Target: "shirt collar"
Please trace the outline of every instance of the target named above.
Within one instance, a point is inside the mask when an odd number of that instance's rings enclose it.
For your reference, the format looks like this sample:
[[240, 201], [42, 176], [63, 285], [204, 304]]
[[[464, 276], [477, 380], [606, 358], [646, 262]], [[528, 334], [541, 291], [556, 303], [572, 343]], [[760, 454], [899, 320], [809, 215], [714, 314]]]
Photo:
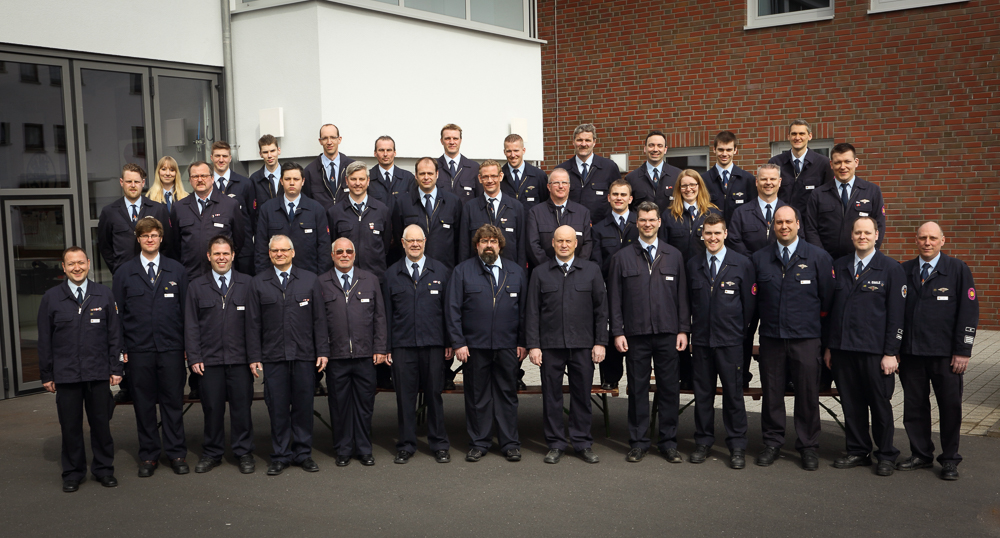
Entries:
[[[496, 201], [496, 208], [500, 208], [499, 207], [502, 197], [502, 192], [498, 191], [496, 195], [493, 197]], [[484, 198], [487, 202], [488, 203], [491, 197], [484, 192], [483, 194]]]
[[771, 202], [767, 202], [758, 196], [757, 200], [762, 214], [766, 214], [766, 206], [769, 205], [771, 206], [772, 216], [776, 210], [778, 200], [776, 199]]
[[355, 202], [353, 198], [348, 197], [349, 201], [353, 208], [357, 203], [361, 203], [363, 208], [367, 207], [368, 202], [369, 198], [367, 194], [368, 193], [366, 193], [364, 198], [359, 202]]
[[227, 286], [232, 284], [232, 268], [225, 273], [221, 274], [216, 273], [213, 269], [212, 273], [214, 278], [217, 285], [221, 287], [220, 277], [226, 277]]
[[662, 178], [663, 174], [663, 161], [661, 161], [659, 165], [654, 166], [648, 161], [645, 163], [648, 175], [652, 178], [653, 176], [653, 169], [659, 170], [658, 177]]
[[575, 260], [575, 256], [564, 262], [557, 259], [559, 258], [554, 258], [557, 265], [561, 268], [564, 263], [568, 266], [567, 269], [572, 267]]
[[715, 256], [717, 260], [717, 270], [720, 269], [723, 262], [727, 253], [727, 249], [724, 245], [718, 253], [714, 255], [707, 250], [705, 251], [706, 257], [707, 266], [710, 267], [711, 263], [711, 257]]
[[227, 168], [226, 172], [221, 176], [213, 170], [213, 182], [217, 183], [219, 178], [222, 177], [227, 185], [229, 183], [231, 175], [231, 168]]
[[935, 270], [938, 263], [941, 257], [940, 251], [931, 261], [926, 262], [921, 258], [918, 257], [919, 263], [919, 268], [922, 270], [924, 264], [929, 263], [931, 266], [928, 272], [932, 272]]
[[412, 264], [417, 262], [419, 274], [422, 274], [426, 261], [426, 256], [422, 256], [418, 261], [414, 262], [409, 259], [410, 258], [405, 258], [407, 271], [408, 273], [412, 272]]
[[77, 288], [80, 288], [84, 297], [86, 297], [87, 293], [89, 279], [86, 279], [78, 286], [73, 283], [67, 279], [67, 283], [71, 292], [71, 295], [75, 298], [76, 296]]
[[650, 245], [654, 246], [654, 253], [658, 252], [658, 241], [654, 239], [654, 243], [650, 244], [645, 242], [639, 237], [637, 239], [643, 250], [647, 250]]
[[450, 163], [453, 159], [455, 161], [456, 169], [461, 168], [461, 164], [462, 154], [460, 153], [453, 158], [447, 155], [448, 154], [443, 154], [444, 163], [446, 168], [450, 167]]
[[855, 252], [854, 259], [854, 266], [855, 268], [860, 260], [864, 268], [868, 267], [876, 251], [874, 249], [866, 258], [862, 259], [858, 258], [857, 252]]
[[335, 268], [336, 277], [339, 285], [342, 287], [343, 285], [343, 275], [347, 274], [349, 278], [349, 282], [353, 284], [354, 282], [354, 266], [352, 266], [350, 270], [346, 272], [342, 272], [339, 268]]
[[425, 199], [424, 197], [429, 194], [431, 196], [431, 200], [432, 204], [436, 201], [436, 197], [438, 192], [436, 185], [431, 192], [427, 193], [423, 191], [418, 188], [418, 190], [422, 204]]
[[[502, 269], [502, 265], [501, 258], [498, 256], [494, 263], [491, 265], [498, 268], [498, 272]], [[486, 264], [482, 261], [481, 257], [480, 260], [487, 268], [492, 266]]]
[[282, 168], [279, 161], [276, 166], [274, 172], [268, 171], [265, 164], [264, 169], [264, 173], [265, 177], [272, 174], [275, 176], [275, 181], [280, 181]]
[[592, 164], [594, 155], [593, 153], [588, 156], [588, 159], [585, 161], [581, 160], [578, 155], [574, 158], [577, 166], [578, 171], [581, 169], [583, 164], [588, 164], [588, 169], [592, 168]]
[[301, 199], [301, 194], [294, 199], [289, 199], [287, 193], [286, 192], [284, 196], [285, 204], [286, 207], [288, 203], [292, 203], [297, 210], [297, 208]]
[[153, 260], [149, 260], [141, 254], [139, 256], [142, 266], [144, 270], [148, 270], [148, 265], [151, 261], [154, 265], [154, 272], [159, 272], [159, 268], [161, 260], [159, 251], [156, 256]]
[[333, 160], [329, 159], [325, 153], [321, 154], [321, 159], [323, 166], [326, 171], [329, 171], [329, 166], [331, 162], [335, 163], [339, 175], [341, 159], [341, 155], [338, 150], [337, 156]]
[[142, 206], [142, 196], [140, 196], [134, 203], [129, 201], [128, 198], [123, 196], [124, 204], [125, 202], [126, 209], [131, 217], [131, 207], [133, 204], [136, 205], [137, 212], [141, 210]]
[[[849, 187], [848, 188], [848, 194], [853, 193], [853, 189], [855, 184], [856, 176], [852, 176], [852, 178], [846, 183]], [[836, 180], [836, 184], [837, 194], [839, 195], [841, 188], [842, 183], [838, 180]]]
[[686, 202], [682, 201], [683, 206], [684, 210], [687, 214], [689, 212], [691, 207], [694, 207], [697, 211], [697, 206], [694, 204], [690, 204]]
[[[213, 181], [212, 187], [209, 191], [207, 195], [204, 199], [206, 202], [210, 200], [213, 192], [214, 192], [215, 186], [214, 182]], [[203, 199], [200, 196], [197, 192], [192, 193], [194, 194], [196, 201], [201, 200]]]
[[612, 216], [616, 224], [617, 224], [619, 220], [619, 216], [624, 218], [626, 222], [628, 222], [630, 213], [630, 212], [626, 205], [626, 208], [624, 212], [620, 215], [619, 215], [613, 211], [612, 212]]
[[[281, 275], [281, 270], [275, 266], [273, 266], [276, 274], [280, 281]], [[289, 277], [290, 278], [292, 270], [292, 266], [289, 266], [289, 267], [286, 272], [288, 273]]]
[[382, 168], [381, 165], [378, 165], [378, 169], [380, 177], [383, 181], [385, 178], [385, 174], [388, 173], [390, 178], [394, 177], [394, 172], [395, 168], [394, 164], [387, 169]]
[[721, 176], [723, 171], [729, 171], [730, 175], [730, 177], [732, 177], [734, 165], [732, 162], [728, 167], [725, 168], [720, 165], [717, 163], [715, 167], [721, 178]]
[[513, 171], [517, 169], [519, 179], [524, 179], [525, 165], [526, 164], [523, 159], [519, 167], [510, 167], [508, 162], [508, 166], [510, 169], [513, 178]]
[[[795, 254], [799, 240], [798, 236], [796, 236], [792, 244], [787, 246], [789, 253], [789, 259]], [[782, 249], [786, 247], [779, 242], [776, 242], [778, 257], [781, 259]]]

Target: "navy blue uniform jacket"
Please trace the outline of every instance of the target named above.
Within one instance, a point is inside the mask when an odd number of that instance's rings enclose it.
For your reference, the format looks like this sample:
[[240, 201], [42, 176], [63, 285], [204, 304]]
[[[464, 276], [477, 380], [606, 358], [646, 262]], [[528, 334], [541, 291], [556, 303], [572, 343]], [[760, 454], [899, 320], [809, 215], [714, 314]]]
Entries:
[[907, 289], [903, 339], [901, 353], [909, 355], [941, 357], [960, 356], [971, 356], [979, 319], [979, 306], [977, 293], [970, 268], [962, 261], [942, 253], [938, 263], [925, 282], [921, 283], [920, 276], [922, 261], [919, 257], [901, 264], [907, 277]]
[[710, 206], [706, 212], [698, 214], [693, 220], [688, 212], [681, 213], [681, 218], [676, 218], [668, 209], [663, 215], [661, 219], [662, 224], [659, 233], [659, 237], [680, 251], [685, 262], [705, 252], [704, 241], [702, 235], [704, 219], [712, 213], [722, 216], [721, 210]]
[[532, 208], [527, 217], [527, 252], [528, 260], [533, 267], [541, 265], [554, 257], [554, 249], [552, 245], [552, 240], [555, 230], [560, 226], [569, 224], [576, 232], [578, 243], [574, 256], [588, 260], [592, 255], [593, 247], [591, 229], [591, 213], [587, 208], [572, 201], [567, 201], [561, 218], [557, 215], [558, 211], [553, 201], [549, 200]]
[[328, 357], [332, 360], [342, 359], [371, 358], [376, 354], [388, 354], [386, 318], [383, 298], [377, 276], [355, 267], [350, 289], [345, 291], [339, 272], [335, 268], [319, 276], [325, 308], [326, 320], [325, 326], [328, 333], [330, 351]]
[[459, 259], [463, 260], [477, 256], [477, 249], [472, 243], [472, 239], [479, 228], [487, 223], [499, 227], [506, 241], [502, 255], [517, 262], [522, 268], [527, 265], [526, 230], [527, 226], [526, 217], [522, 204], [511, 196], [503, 195], [497, 205], [495, 218], [491, 220], [489, 215], [488, 202], [485, 195], [481, 195], [465, 203], [463, 213], [459, 236]]
[[46, 291], [39, 306], [37, 315], [39, 368], [41, 383], [54, 382], [58, 384], [108, 380], [111, 375], [122, 375], [123, 366], [120, 360], [121, 348], [121, 330], [119, 316], [112, 291], [105, 286], [89, 280], [83, 304], [79, 306], [66, 281]]
[[682, 170], [664, 162], [658, 182], [654, 187], [652, 179], [648, 172], [645, 160], [639, 167], [627, 174], [625, 178], [631, 185], [633, 200], [629, 208], [633, 211], [644, 201], [653, 201], [660, 209], [661, 214], [668, 212], [674, 197], [674, 189], [678, 176]]
[[[244, 217], [245, 233], [246, 241], [249, 242], [255, 229], [256, 215], [256, 211], [254, 207], [255, 197], [255, 187], [248, 177], [240, 175], [233, 171], [230, 171], [230, 178], [226, 185], [224, 193], [226, 196], [240, 204], [240, 208]], [[252, 257], [252, 253], [248, 250], [243, 250], [241, 257], [245, 256], [248, 252]]]
[[443, 155], [438, 158], [439, 168], [437, 186], [439, 190], [445, 190], [458, 196], [463, 204], [481, 192], [481, 186], [478, 181], [479, 163], [460, 155], [460, 159], [456, 161], [456, 174], [452, 176], [448, 163], [450, 159]]
[[[749, 203], [743, 205], [735, 211], [728, 226], [728, 236], [726, 242], [728, 248], [748, 257], [759, 250], [776, 244], [777, 240], [773, 227], [773, 216], [778, 208], [788, 205], [779, 198], [772, 205], [772, 222], [766, 222], [760, 209], [759, 200], [756, 198]], [[801, 241], [806, 239], [801, 226], [797, 235]]]
[[869, 216], [874, 218], [878, 226], [879, 238], [875, 243], [878, 250], [885, 236], [885, 218], [883, 198], [879, 186], [857, 177], [851, 191], [848, 209], [845, 212], [840, 193], [839, 182], [836, 180], [816, 188], [808, 199], [806, 212], [804, 216], [805, 236], [809, 242], [827, 251], [835, 259], [854, 253], [852, 234], [854, 221], [861, 216]]
[[[360, 268], [373, 274], [381, 281], [386, 269], [387, 257], [392, 241], [392, 219], [389, 208], [381, 202], [369, 196], [362, 212], [358, 213], [350, 197], [346, 197], [327, 211], [327, 218], [331, 228], [331, 241], [343, 237], [352, 240], [356, 252], [355, 265]], [[326, 248], [329, 255], [330, 248]]]
[[114, 276], [113, 290], [121, 318], [124, 352], [160, 352], [184, 350], [184, 305], [188, 283], [187, 271], [179, 262], [163, 256], [161, 251], [159, 271], [153, 283], [149, 280], [145, 260], [141, 255], [122, 266]]
[[318, 156], [303, 169], [303, 175], [304, 181], [301, 193], [320, 203], [327, 210], [336, 203], [349, 195], [349, 190], [344, 181], [348, 165], [355, 161], [340, 152], [340, 163], [337, 172], [338, 177], [336, 183], [331, 187], [328, 176], [329, 170], [322, 165], [322, 156]]
[[818, 186], [835, 181], [828, 157], [808, 149], [802, 160], [802, 168], [797, 179], [794, 172], [794, 160], [789, 149], [773, 157], [767, 162], [779, 165], [780, 170], [781, 184], [778, 194], [779, 199], [786, 200], [802, 214], [806, 211], [808, 199]]
[[610, 326], [611, 335], [615, 337], [623, 335], [627, 337], [640, 335], [673, 334], [690, 331], [690, 312], [684, 263], [680, 251], [661, 240], [657, 240], [656, 258], [651, 265], [647, 260], [646, 252], [638, 241], [620, 250], [612, 259], [608, 281]]
[[835, 281], [832, 258], [825, 251], [799, 239], [795, 253], [791, 256], [787, 269], [783, 266], [776, 247], [763, 249], [753, 254], [752, 258], [757, 278], [756, 288], [757, 308], [760, 315], [759, 335], [776, 339], [792, 339], [823, 338], [825, 323], [832, 306]]
[[267, 201], [258, 213], [257, 233], [254, 244], [255, 254], [255, 268], [257, 273], [266, 271], [272, 268], [268, 252], [268, 241], [275, 235], [284, 235], [290, 238], [295, 249], [295, 257], [293, 264], [311, 272], [326, 271], [332, 267], [330, 230], [326, 211], [321, 204], [301, 194], [294, 219], [289, 221], [284, 196]]
[[582, 178], [576, 163], [576, 155], [556, 167], [568, 170], [570, 177], [570, 187], [569, 200], [580, 204], [587, 208], [593, 223], [603, 220], [611, 211], [610, 204], [607, 198], [611, 183], [621, 178], [620, 170], [614, 161], [594, 154], [592, 164], [589, 168], [585, 183]]
[[410, 193], [399, 198], [401, 219], [403, 227], [399, 232], [400, 238], [407, 225], [416, 224], [422, 228], [427, 240], [425, 244], [425, 255], [441, 262], [450, 271], [458, 261], [458, 252], [459, 232], [463, 208], [460, 199], [455, 195], [438, 187], [432, 214], [427, 216], [423, 203], [423, 192], [418, 188], [413, 188]]
[[591, 232], [593, 245], [591, 260], [600, 265], [605, 282], [609, 275], [611, 260], [614, 254], [638, 239], [638, 231], [636, 225], [636, 212], [630, 211], [623, 231], [618, 225], [615, 214], [611, 213], [603, 220], [593, 225]]
[[710, 265], [704, 253], [692, 258], [686, 263], [691, 315], [691, 343], [696, 346], [711, 347], [737, 346], [743, 344], [746, 329], [755, 307], [754, 285], [756, 281], [755, 270], [750, 259], [728, 248], [725, 257], [717, 266], [717, 275], [714, 281], [710, 278]]
[[502, 167], [501, 193], [505, 196], [515, 197], [522, 205], [526, 214], [534, 206], [549, 199], [548, 178], [543, 170], [524, 162], [524, 171], [520, 179], [519, 188], [515, 189], [509, 163], [505, 163]]
[[172, 225], [175, 246], [179, 253], [178, 258], [187, 270], [190, 279], [206, 274], [212, 270], [207, 256], [210, 239], [219, 234], [226, 235], [232, 238], [235, 248], [235, 253], [238, 258], [244, 246], [248, 226], [238, 202], [213, 188], [208, 200], [204, 213], [199, 214], [198, 194], [192, 194], [172, 204], [170, 221]]
[[597, 344], [604, 345], [608, 340], [608, 307], [606, 286], [598, 265], [588, 260], [576, 258], [565, 275], [556, 259], [534, 269], [531, 274], [527, 297], [525, 321], [526, 343], [528, 348], [555, 349], [567, 349], [590, 348]]
[[383, 289], [386, 317], [389, 328], [388, 335], [388, 349], [403, 347], [449, 347], [445, 321], [446, 295], [451, 271], [440, 262], [425, 256], [423, 268], [415, 284], [412, 279], [411, 261], [404, 258], [388, 268]]
[[253, 277], [247, 304], [247, 352], [249, 362], [316, 361], [318, 357], [329, 356], [330, 347], [324, 303], [321, 287], [315, 274], [292, 265], [286, 290], [282, 290], [281, 281], [272, 266]]
[[215, 280], [215, 273], [196, 278], [188, 284], [185, 310], [185, 347], [189, 365], [203, 363], [208, 366], [247, 364], [247, 345], [246, 328], [247, 306], [251, 277], [233, 269], [230, 274], [231, 282], [227, 282], [227, 293], [224, 297]]
[[724, 219], [728, 224], [731, 220], [733, 213], [742, 205], [754, 203], [757, 197], [755, 178], [751, 173], [733, 164], [730, 175], [727, 189], [723, 189], [721, 176], [714, 164], [702, 177], [710, 194], [710, 201], [723, 212]]
[[477, 257], [463, 261], [454, 268], [448, 287], [446, 322], [452, 347], [459, 348], [466, 346], [476, 349], [512, 349], [525, 346], [524, 325], [523, 321], [527, 286], [526, 271], [508, 259], [501, 259], [502, 268], [499, 272], [497, 291], [493, 291], [490, 273], [481, 260]]
[[280, 198], [284, 193], [283, 188], [280, 183], [280, 177], [274, 175], [278, 180], [277, 192], [274, 191], [274, 185], [268, 178], [269, 172], [267, 172], [266, 167], [262, 166], [262, 168], [254, 172], [249, 179], [253, 187], [252, 213], [253, 217], [250, 230], [255, 234], [257, 233], [257, 223], [259, 219], [259, 213], [263, 205], [272, 198]]
[[[131, 221], [130, 208], [125, 205], [124, 198], [119, 198], [103, 208], [99, 217], [98, 230], [98, 248], [105, 263], [112, 274], [124, 263], [139, 255], [141, 249], [134, 232], [135, 222]], [[166, 230], [161, 249], [173, 256], [170, 233], [170, 217], [165, 205], [151, 200], [143, 196], [138, 208], [138, 218], [150, 216], [156, 218]]]
[[830, 335], [826, 343], [830, 349], [893, 356], [898, 354], [903, 338], [903, 323], [907, 290], [905, 273], [898, 262], [877, 251], [857, 279], [854, 279], [855, 266], [854, 255], [845, 256], [835, 261], [834, 266], [837, 275], [833, 305], [829, 321]]

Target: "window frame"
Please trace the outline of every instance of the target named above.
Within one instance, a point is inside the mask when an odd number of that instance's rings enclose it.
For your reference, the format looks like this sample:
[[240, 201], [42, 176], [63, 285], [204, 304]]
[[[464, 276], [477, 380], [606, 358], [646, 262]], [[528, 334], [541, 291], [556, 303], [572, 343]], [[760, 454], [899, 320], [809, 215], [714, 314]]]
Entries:
[[[759, 11], [759, 0], [747, 0], [747, 22], [744, 28], [746, 30], [820, 21], [833, 19], [836, 0], [830, 0], [831, 5], [827, 8], [821, 8], [762, 16], [758, 15]], [[914, 1], [912, 0], [897, 0], [901, 1]], [[952, 0], [956, 2], [965, 0]], [[870, 0], [874, 2], [879, 0]]]
[[[836, 143], [834, 139], [814, 139], [809, 141], [808, 148], [829, 158], [829, 154]], [[773, 157], [791, 149], [791, 144], [786, 140], [781, 141], [775, 141], [770, 143], [771, 155]], [[825, 154], [820, 150], [826, 150]]]
[[910, 9], [967, 2], [969, 0], [870, 0], [869, 8], [867, 14], [875, 14]]
[[714, 164], [713, 157], [710, 144], [705, 146], [669, 147], [664, 157], [664, 162], [668, 162], [668, 159], [674, 157], [695, 157], [704, 156], [706, 159], [706, 171], [711, 169]]

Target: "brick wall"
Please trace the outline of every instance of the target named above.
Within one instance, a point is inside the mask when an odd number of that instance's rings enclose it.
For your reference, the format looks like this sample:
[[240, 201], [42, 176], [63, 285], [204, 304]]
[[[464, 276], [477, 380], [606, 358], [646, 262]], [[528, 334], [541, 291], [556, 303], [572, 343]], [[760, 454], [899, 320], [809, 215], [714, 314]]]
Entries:
[[835, 20], [745, 31], [746, 4], [737, 0], [726, 3], [649, 0], [586, 1], [538, 0], [538, 36], [549, 42], [542, 48], [546, 170], [572, 155], [571, 132], [578, 123], [593, 122], [598, 126], [598, 154], [628, 153], [631, 168], [642, 162], [642, 139], [652, 127], [666, 131], [670, 147], [707, 145], [718, 130], [731, 129], [741, 138], [737, 165], [752, 171], [770, 157], [770, 143], [784, 140], [788, 120], [802, 116], [814, 125], [814, 137], [851, 142], [859, 149], [859, 176], [879, 183], [885, 197], [888, 229], [883, 252], [901, 261], [917, 256], [912, 240], [914, 229], [925, 220], [939, 220], [947, 236], [946, 252], [968, 262], [974, 274], [981, 305], [981, 327], [999, 328], [1000, 287], [997, 209], [1000, 204], [998, 142], [1000, 130], [1000, 12], [994, 2], [975, 0], [958, 4], [867, 15], [868, 2], [835, 0]]

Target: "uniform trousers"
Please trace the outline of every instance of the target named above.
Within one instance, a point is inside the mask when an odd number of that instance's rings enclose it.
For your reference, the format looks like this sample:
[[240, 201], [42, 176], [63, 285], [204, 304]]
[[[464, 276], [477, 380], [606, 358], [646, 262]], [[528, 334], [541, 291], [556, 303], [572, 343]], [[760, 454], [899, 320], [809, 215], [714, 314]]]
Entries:
[[[879, 461], [886, 460], [894, 462], [900, 451], [893, 446], [894, 425], [892, 407], [890, 401], [895, 387], [895, 375], [884, 375], [881, 370], [882, 355], [833, 350], [831, 364], [840, 397], [845, 420], [846, 450], [849, 455], [867, 456], [873, 452], [872, 435], [878, 450], [873, 453]], [[871, 435], [869, 435], [869, 410], [871, 418]]]
[[902, 355], [899, 369], [900, 382], [904, 392], [904, 415], [903, 422], [910, 444], [911, 454], [929, 461], [933, 456], [935, 448], [931, 438], [930, 385], [934, 389], [940, 420], [940, 435], [942, 452], [937, 459], [939, 463], [958, 463], [963, 460], [958, 452], [962, 419], [963, 374], [953, 374], [950, 362], [952, 357], [930, 357]]
[[580, 452], [592, 446], [593, 440], [591, 433], [592, 413], [591, 395], [594, 366], [591, 356], [591, 348], [579, 348], [575, 349], [542, 349], [541, 379], [545, 438], [549, 449], [565, 450], [568, 446], [563, 419], [563, 377], [564, 371], [568, 372], [570, 402], [569, 411], [569, 440], [575, 450]]
[[466, 417], [470, 448], [477, 448], [485, 451], [489, 449], [492, 443], [492, 432], [494, 420], [496, 421], [498, 442], [502, 451], [521, 448], [517, 428], [517, 410], [518, 406], [517, 387], [519, 364], [515, 349], [469, 349], [470, 354], [463, 370]]
[[780, 447], [784, 445], [787, 416], [784, 399], [787, 375], [791, 375], [795, 386], [794, 411], [794, 425], [797, 436], [795, 445], [797, 450], [816, 450], [819, 445], [820, 425], [819, 402], [818, 398], [822, 359], [821, 354], [821, 343], [819, 338], [799, 339], [778, 339], [760, 336], [760, 352], [759, 365], [763, 395], [761, 418], [764, 444], [770, 447]]
[[628, 389], [628, 415], [629, 443], [632, 448], [648, 449], [651, 443], [649, 435], [650, 417], [650, 408], [649, 397], [651, 372], [655, 374], [657, 383], [654, 400], [659, 414], [658, 445], [661, 450], [677, 447], [676, 441], [679, 407], [678, 355], [676, 348], [677, 335], [670, 333], [663, 334], [627, 336], [628, 350], [626, 354], [626, 366]]
[[263, 363], [264, 375], [264, 394], [271, 425], [272, 451], [271, 460], [288, 464], [292, 462], [299, 464], [311, 456], [313, 436], [313, 411], [316, 370], [315, 363], [309, 360], [294, 360], [292, 361], [268, 362]]
[[731, 451], [735, 449], [746, 449], [748, 423], [743, 392], [743, 350], [741, 345], [712, 348], [713, 347], [693, 346], [693, 376], [695, 407], [695, 430], [694, 439], [696, 444], [712, 446], [715, 440], [715, 409], [714, 404], [718, 377], [723, 390], [723, 421], [726, 431], [726, 445]]
[[[132, 391], [139, 443], [139, 456], [141, 461], [158, 461], [163, 450], [170, 459], [185, 458], [187, 454], [183, 417], [183, 393], [187, 369], [183, 350], [161, 352], [128, 352], [129, 372], [132, 378]], [[162, 446], [156, 410], [159, 405], [160, 421], [162, 425]]]
[[606, 355], [604, 360], [598, 366], [602, 383], [610, 383], [617, 386], [623, 376], [624, 372], [624, 361], [625, 355], [616, 349], [612, 340], [606, 347]]
[[90, 429], [90, 437], [92, 454], [91, 471], [96, 478], [113, 475], [114, 446], [110, 428], [111, 411], [114, 405], [108, 380], [56, 384], [56, 402], [61, 431], [62, 443], [61, 459], [63, 480], [83, 481], [86, 476], [87, 466], [83, 432], [83, 414], [85, 409]]
[[743, 374], [744, 383], [748, 384], [752, 378], [752, 374], [750, 370], [752, 360], [755, 335], [760, 321], [759, 314], [755, 311], [751, 318], [747, 328], [742, 348], [742, 358]]
[[201, 382], [201, 403], [205, 418], [203, 448], [202, 457], [221, 459], [225, 452], [225, 441], [224, 437], [226, 404], [229, 403], [230, 425], [230, 441], [233, 453], [237, 458], [253, 452], [254, 448], [251, 408], [253, 396], [253, 376], [247, 364], [205, 366]]
[[440, 367], [444, 360], [444, 348], [437, 346], [432, 347], [397, 347], [392, 350], [392, 367], [395, 389], [399, 430], [399, 439], [396, 445], [397, 451], [405, 451], [412, 454], [416, 452], [416, 441], [417, 415], [416, 410], [418, 393], [422, 391], [427, 409], [428, 444], [431, 451], [447, 450], [451, 447], [444, 423], [443, 402], [441, 394], [444, 382], [444, 370]]
[[372, 356], [352, 359], [331, 359], [327, 365], [328, 400], [331, 417], [335, 455], [342, 456], [372, 454], [371, 427], [376, 391], [376, 372]]

